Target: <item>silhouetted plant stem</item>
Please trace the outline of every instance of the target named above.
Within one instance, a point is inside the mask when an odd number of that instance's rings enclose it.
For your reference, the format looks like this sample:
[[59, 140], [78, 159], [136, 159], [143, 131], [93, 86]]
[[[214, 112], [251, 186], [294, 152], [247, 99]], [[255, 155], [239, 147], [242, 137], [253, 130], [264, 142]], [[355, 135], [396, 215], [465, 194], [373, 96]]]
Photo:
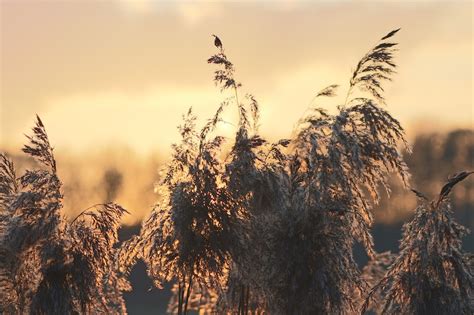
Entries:
[[247, 314], [249, 309], [249, 305], [250, 293], [250, 288], [248, 285], [247, 288], [245, 303], [245, 313], [243, 314]]
[[179, 281], [178, 286], [178, 315], [182, 315], [182, 290], [181, 281]]
[[244, 293], [245, 289], [244, 285], [241, 285], [240, 296], [239, 302], [238, 313], [239, 315], [243, 315], [244, 313]]
[[240, 109], [240, 107], [238, 95], [238, 90], [236, 85], [234, 84], [233, 88], [234, 90], [236, 102], [237, 108], [239, 115], [239, 127], [242, 123], [242, 117], [241, 117], [242, 115]]
[[189, 280], [189, 284], [187, 290], [185, 301], [184, 310], [184, 314], [187, 314], [188, 302], [191, 292], [192, 288], [193, 276], [193, 272], [191, 272], [190, 275]]

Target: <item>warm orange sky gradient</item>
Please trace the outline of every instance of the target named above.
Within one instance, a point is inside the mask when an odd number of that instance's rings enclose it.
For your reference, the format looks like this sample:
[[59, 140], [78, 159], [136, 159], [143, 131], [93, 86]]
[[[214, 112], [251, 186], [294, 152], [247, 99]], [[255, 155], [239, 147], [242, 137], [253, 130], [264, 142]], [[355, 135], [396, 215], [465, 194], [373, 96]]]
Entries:
[[[210, 34], [215, 33], [221, 37], [228, 55], [236, 66], [238, 79], [243, 83], [244, 90], [255, 94], [262, 107], [261, 132], [271, 138], [286, 137], [317, 91], [332, 83], [347, 85], [351, 71], [359, 59], [382, 35], [395, 28], [403, 28], [395, 38], [401, 44], [398, 58], [399, 72], [392, 83], [387, 85], [387, 101], [390, 111], [411, 133], [418, 122], [427, 129], [473, 127], [473, 5], [471, 1], [323, 1], [319, 2], [275, 1], [196, 1], [190, 2], [113, 0], [103, 1], [43, 1], [1, 0], [1, 87], [0, 138], [2, 147], [20, 146], [33, 123], [35, 112], [43, 118], [52, 142], [60, 150], [80, 153], [86, 149], [115, 145], [124, 145], [140, 153], [169, 152], [169, 145], [178, 139], [176, 127], [182, 115], [191, 104], [201, 118], [209, 118], [223, 97], [212, 82], [213, 68], [205, 62], [215, 51]], [[329, 109], [335, 109], [338, 100], [329, 102]]]

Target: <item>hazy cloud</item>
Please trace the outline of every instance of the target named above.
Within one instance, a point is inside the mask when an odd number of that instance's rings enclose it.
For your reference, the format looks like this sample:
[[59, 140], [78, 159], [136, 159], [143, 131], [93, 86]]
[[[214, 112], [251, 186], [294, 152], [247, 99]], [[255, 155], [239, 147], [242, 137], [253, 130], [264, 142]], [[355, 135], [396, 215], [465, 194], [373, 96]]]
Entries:
[[390, 111], [408, 127], [421, 119], [453, 126], [472, 126], [472, 4], [467, 2], [359, 2], [343, 1], [303, 2], [280, 1], [275, 5], [269, 1], [248, 2], [120, 1], [81, 2], [75, 1], [47, 2], [3, 1], [1, 13], [1, 139], [2, 145], [18, 145], [23, 139], [22, 134], [30, 127], [36, 112], [44, 118], [56, 145], [76, 150], [111, 142], [121, 143], [141, 152], [168, 150], [168, 144], [175, 139], [180, 116], [189, 106], [193, 106], [201, 118], [207, 118], [217, 106], [221, 97], [211, 82], [213, 69], [207, 65], [206, 58], [215, 51], [209, 34], [216, 33], [222, 38], [228, 54], [237, 67], [237, 76], [244, 84], [244, 89], [255, 94], [262, 107], [262, 132], [271, 137], [285, 136], [317, 90], [331, 83], [346, 84], [351, 70], [357, 61], [382, 34], [395, 27], [403, 27], [397, 38], [400, 43], [399, 73], [387, 88]]

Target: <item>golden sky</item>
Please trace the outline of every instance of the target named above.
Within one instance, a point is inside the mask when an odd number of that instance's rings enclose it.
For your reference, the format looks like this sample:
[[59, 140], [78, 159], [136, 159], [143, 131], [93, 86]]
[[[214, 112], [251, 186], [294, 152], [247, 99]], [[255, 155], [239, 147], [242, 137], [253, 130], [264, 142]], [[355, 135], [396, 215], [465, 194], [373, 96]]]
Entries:
[[[169, 152], [169, 145], [178, 138], [176, 127], [182, 115], [190, 105], [201, 118], [209, 118], [223, 97], [212, 82], [213, 68], [205, 62], [215, 51], [210, 34], [215, 33], [221, 37], [228, 55], [236, 66], [238, 79], [243, 83], [244, 91], [253, 93], [262, 105], [262, 133], [271, 138], [286, 137], [317, 91], [332, 83], [347, 85], [351, 71], [361, 56], [372, 47], [381, 36], [395, 28], [402, 27], [396, 38], [400, 44], [398, 60], [399, 72], [387, 87], [388, 108], [410, 132], [417, 124], [429, 129], [473, 126], [473, 5], [471, 1], [256, 1], [153, 1], [114, 0], [98, 1], [80, 1], [66, 0], [46, 1], [0, 0], [1, 14], [1, 74], [0, 139], [2, 147], [19, 146], [33, 123], [35, 112], [43, 118], [52, 141], [58, 149], [75, 153], [111, 145], [124, 145], [139, 153]], [[332, 102], [327, 107], [334, 110], [336, 103]]]

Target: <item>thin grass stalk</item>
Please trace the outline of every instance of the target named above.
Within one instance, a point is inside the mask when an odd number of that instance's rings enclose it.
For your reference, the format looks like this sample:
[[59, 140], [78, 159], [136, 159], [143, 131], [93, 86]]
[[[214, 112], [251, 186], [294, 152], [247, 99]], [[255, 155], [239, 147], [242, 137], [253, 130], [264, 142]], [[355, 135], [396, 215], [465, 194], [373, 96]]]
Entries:
[[187, 314], [188, 304], [189, 298], [191, 293], [193, 280], [193, 272], [190, 273], [189, 284], [187, 290], [185, 301], [184, 310], [184, 314]]
[[181, 285], [181, 281], [179, 281], [178, 286], [178, 315], [182, 315], [182, 293], [181, 295], [182, 290]]

